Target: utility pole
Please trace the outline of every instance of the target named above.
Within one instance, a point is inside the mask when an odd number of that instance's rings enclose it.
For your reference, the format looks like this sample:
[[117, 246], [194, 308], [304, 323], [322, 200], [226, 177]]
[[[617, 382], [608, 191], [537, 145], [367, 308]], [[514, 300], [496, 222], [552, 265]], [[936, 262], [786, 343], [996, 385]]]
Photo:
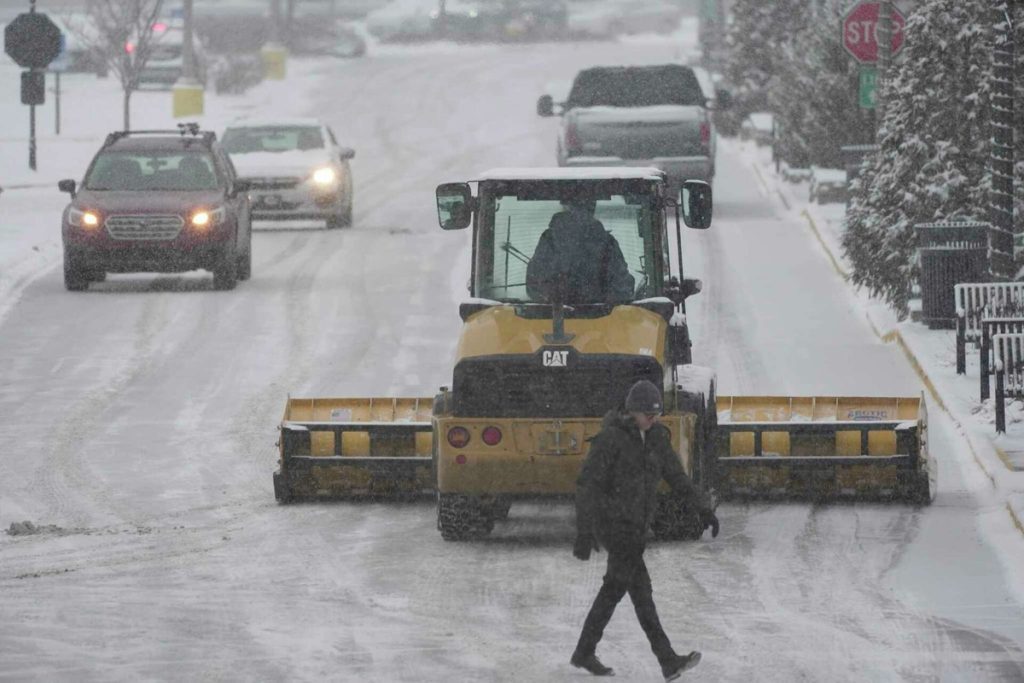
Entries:
[[1013, 216], [1014, 174], [1014, 47], [1013, 24], [1010, 14], [1011, 0], [992, 0], [991, 18], [993, 29], [993, 60], [991, 105], [993, 133], [991, 147], [992, 181], [989, 197], [989, 221], [992, 227], [992, 275], [999, 279], [1014, 279], [1018, 269], [1015, 264], [1015, 229]]
[[193, 0], [183, 0], [183, 58], [182, 74], [172, 88], [173, 110], [173, 117], [197, 116], [203, 114], [204, 102], [204, 88], [199, 80], [196, 64], [194, 42]]
[[891, 0], [880, 0], [879, 5], [879, 11], [876, 34], [878, 54], [876, 72], [875, 95], [875, 111], [876, 137], [885, 113], [885, 105], [884, 90], [891, 66], [892, 38], [892, 16], [893, 8]]

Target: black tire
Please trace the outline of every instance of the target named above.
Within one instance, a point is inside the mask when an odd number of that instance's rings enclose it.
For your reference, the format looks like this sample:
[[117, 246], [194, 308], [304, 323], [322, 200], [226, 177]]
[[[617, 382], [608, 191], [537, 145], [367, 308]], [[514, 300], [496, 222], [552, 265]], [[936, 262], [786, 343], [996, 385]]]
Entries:
[[237, 269], [237, 279], [244, 281], [250, 279], [252, 270], [252, 251], [251, 234], [250, 234], [245, 251], [239, 257]]
[[224, 291], [232, 290], [236, 287], [238, 279], [238, 258], [234, 253], [223, 256], [220, 262], [214, 267], [213, 274], [213, 279], [214, 289]]
[[281, 504], [288, 504], [294, 501], [293, 493], [288, 485], [287, 479], [283, 472], [275, 472], [273, 475], [273, 487], [276, 500]]
[[487, 535], [493, 529], [494, 519], [485, 514], [478, 502], [467, 496], [456, 494], [448, 494], [438, 493], [438, 510], [437, 525], [443, 539], [447, 541], [462, 541], [476, 539]]
[[65, 253], [64, 262], [64, 280], [65, 288], [69, 291], [83, 291], [87, 290], [90, 281], [89, 272], [79, 260]]
[[487, 512], [491, 519], [500, 521], [508, 519], [512, 503], [508, 498], [499, 498], [488, 508]]

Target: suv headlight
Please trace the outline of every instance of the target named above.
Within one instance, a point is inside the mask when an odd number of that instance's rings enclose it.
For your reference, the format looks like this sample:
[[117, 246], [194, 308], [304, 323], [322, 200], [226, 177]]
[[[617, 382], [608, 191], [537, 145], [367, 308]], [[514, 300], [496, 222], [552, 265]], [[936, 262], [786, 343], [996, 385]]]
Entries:
[[312, 175], [312, 179], [315, 184], [321, 187], [325, 187], [333, 185], [338, 180], [338, 175], [334, 168], [326, 166], [315, 170]]
[[204, 229], [217, 226], [224, 222], [226, 218], [226, 208], [222, 206], [212, 209], [198, 209], [191, 214], [189, 221], [190, 225], [196, 228]]
[[99, 228], [100, 222], [100, 217], [98, 212], [87, 210], [83, 211], [72, 207], [69, 211], [68, 218], [68, 222], [70, 226], [91, 229]]

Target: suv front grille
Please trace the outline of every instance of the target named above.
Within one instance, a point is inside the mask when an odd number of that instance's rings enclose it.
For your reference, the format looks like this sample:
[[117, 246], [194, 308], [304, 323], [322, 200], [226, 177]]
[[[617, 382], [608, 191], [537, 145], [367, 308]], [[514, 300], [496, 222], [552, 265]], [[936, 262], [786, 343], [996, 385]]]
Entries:
[[177, 237], [184, 225], [184, 221], [181, 216], [170, 214], [163, 214], [155, 215], [144, 214], [142, 215], [116, 215], [106, 218], [105, 225], [108, 233], [113, 239], [122, 240], [152, 241], [159, 240], [171, 240]]
[[291, 189], [295, 187], [300, 183], [301, 179], [296, 177], [260, 177], [249, 179], [253, 190]]

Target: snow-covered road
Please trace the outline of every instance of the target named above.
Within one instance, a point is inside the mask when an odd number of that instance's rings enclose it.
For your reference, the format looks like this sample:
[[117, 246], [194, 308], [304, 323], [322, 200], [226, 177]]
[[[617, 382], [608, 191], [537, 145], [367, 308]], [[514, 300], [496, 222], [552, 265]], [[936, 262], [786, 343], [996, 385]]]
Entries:
[[[557, 123], [534, 116], [534, 103], [546, 84], [590, 64], [672, 60], [677, 45], [630, 43], [390, 50], [356, 62], [315, 64], [309, 114], [322, 116], [357, 153], [355, 226], [344, 231], [259, 231], [254, 238], [254, 275], [232, 292], [214, 292], [207, 276], [114, 276], [83, 294], [65, 293], [57, 268], [30, 283], [0, 322], [0, 525], [23, 520], [55, 527], [38, 535], [0, 537], [0, 680], [219, 680], [530, 681], [585, 680], [567, 661], [603, 571], [603, 554], [585, 565], [571, 558], [572, 514], [568, 505], [521, 505], [486, 541], [459, 545], [440, 540], [431, 503], [276, 505], [271, 488], [277, 424], [287, 395], [428, 395], [447, 382], [467, 272], [467, 234], [445, 234], [436, 227], [432, 189], [440, 182], [470, 179], [487, 167], [551, 164]], [[1022, 551], [992, 545], [984, 478], [941, 413], [931, 411], [931, 447], [940, 464], [940, 494], [932, 507], [780, 504], [722, 505], [722, 535], [693, 544], [655, 544], [647, 553], [662, 621], [679, 650], [702, 649], [704, 662], [686, 677], [695, 681], [1024, 681], [1024, 605], [1017, 568], [1006, 564]], [[697, 361], [718, 368], [722, 393], [919, 394], [920, 383], [897, 348], [879, 343], [806, 228], [780, 211], [741, 156], [727, 143], [719, 148], [715, 225], [706, 233], [686, 232], [687, 275], [704, 278], [705, 288], [690, 307]], [[660, 673], [627, 603], [621, 605], [599, 653], [627, 681], [659, 680]], [[26, 220], [56, 232], [63, 198], [41, 192], [3, 198], [3, 220]]]

